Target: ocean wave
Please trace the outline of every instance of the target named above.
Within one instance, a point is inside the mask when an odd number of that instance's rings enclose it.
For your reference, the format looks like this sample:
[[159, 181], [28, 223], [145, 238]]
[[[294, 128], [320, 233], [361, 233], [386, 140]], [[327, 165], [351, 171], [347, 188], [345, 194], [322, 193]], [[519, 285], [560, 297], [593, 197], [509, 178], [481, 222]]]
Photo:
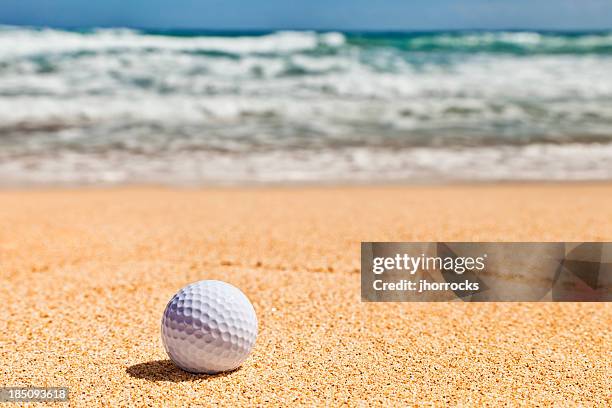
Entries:
[[479, 101], [446, 100], [427, 105], [419, 101], [390, 105], [384, 101], [359, 102], [336, 99], [305, 100], [241, 98], [237, 100], [230, 97], [199, 99], [170, 96], [161, 100], [135, 99], [118, 101], [114, 98], [76, 99], [52, 102], [26, 98], [11, 106], [0, 104], [0, 146], [7, 159], [46, 152], [78, 152], [84, 154], [145, 151], [152, 157], [185, 151], [217, 151], [239, 153], [272, 152], [277, 150], [326, 149], [332, 151], [354, 147], [378, 149], [501, 147], [541, 144], [553, 145], [611, 143], [612, 111], [608, 104], [569, 102], [545, 110], [527, 105], [486, 105]]
[[350, 43], [362, 46], [385, 46], [394, 47], [402, 50], [416, 52], [493, 53], [525, 55], [550, 54], [583, 54], [612, 55], [612, 33], [608, 32], [576, 33], [530, 32], [444, 32], [442, 33], [400, 33], [381, 35], [372, 34], [356, 35], [348, 38]]
[[345, 41], [344, 35], [337, 32], [326, 33], [281, 31], [264, 35], [227, 37], [220, 36], [192, 37], [179, 37], [155, 35], [140, 31], [127, 29], [99, 29], [83, 32], [65, 31], [53, 29], [27, 29], [5, 28], [0, 30], [0, 58], [47, 54], [70, 54], [102, 51], [109, 53], [125, 50], [206, 52], [215, 52], [231, 54], [280, 54], [310, 50], [320, 46], [335, 47], [343, 45]]
[[[612, 44], [612, 34], [598, 33], [567, 34], [528, 32], [416, 33], [365, 34], [332, 32], [220, 33], [170, 33], [109, 29], [80, 32], [45, 29], [4, 27], [0, 29], [0, 163], [14, 179], [17, 169], [33, 176], [23, 165], [40, 159], [42, 168], [68, 172], [74, 157], [79, 167], [88, 160], [111, 173], [119, 158], [154, 163], [168, 161], [169, 174], [184, 172], [175, 158], [184, 157], [204, 180], [213, 177], [211, 167], [198, 167], [197, 160], [250, 163], [255, 179], [274, 179], [261, 166], [275, 168], [271, 161], [275, 156], [285, 165], [278, 177], [332, 178], [307, 167], [335, 165], [315, 161], [317, 155], [344, 163], [336, 170], [348, 178], [350, 163], [372, 161], [371, 177], [388, 177], [375, 164], [400, 152], [414, 163], [457, 149], [466, 160], [471, 160], [470, 151], [513, 151], [525, 155], [536, 145], [553, 155], [574, 154], [577, 159], [602, 160], [594, 145], [608, 152], [612, 137], [612, 58], [606, 47]], [[514, 170], [494, 177], [530, 177], [532, 171], [543, 177], [556, 164], [542, 161], [542, 171], [518, 169], [511, 159], [503, 162]], [[610, 169], [609, 160], [592, 166], [597, 177]], [[397, 178], [417, 176], [408, 170], [388, 176]], [[293, 169], [289, 163], [302, 157], [312, 157]], [[496, 155], [483, 153], [480, 157], [488, 160]], [[585, 177], [586, 164], [576, 173]], [[230, 174], [225, 180], [241, 179]], [[453, 167], [445, 175], [459, 170]], [[366, 165], [356, 170], [366, 172]]]
[[[469, 54], [550, 55], [589, 55], [612, 56], [612, 32], [560, 33], [548, 32], [450, 32], [428, 33], [352, 33], [300, 31], [283, 31], [267, 33], [241, 33], [232, 35], [220, 33], [181, 35], [163, 35], [159, 32], [142, 31], [127, 29], [100, 29], [85, 31], [68, 31], [46, 28], [33, 29], [0, 26], [0, 59], [5, 61], [23, 58], [39, 58], [50, 57], [74, 59], [100, 54], [107, 56], [119, 56], [123, 54], [180, 53], [203, 57], [236, 58], [252, 55], [279, 57], [296, 54], [309, 54], [315, 57], [326, 55], [340, 55], [365, 62], [361, 58], [371, 56], [382, 58], [386, 55], [409, 62], [418, 63], [418, 58], [426, 58], [421, 54]], [[444, 62], [444, 57], [432, 59]]]

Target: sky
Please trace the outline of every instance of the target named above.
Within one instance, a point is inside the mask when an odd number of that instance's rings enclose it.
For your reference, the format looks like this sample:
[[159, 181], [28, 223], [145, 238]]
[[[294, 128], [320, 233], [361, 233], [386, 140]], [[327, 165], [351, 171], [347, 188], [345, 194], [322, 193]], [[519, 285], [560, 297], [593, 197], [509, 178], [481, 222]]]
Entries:
[[450, 29], [521, 29], [612, 29], [612, 0], [259, 0], [103, 0], [99, 1], [83, 0], [0, 0], [0, 24], [63, 27], [108, 27], [223, 29], [285, 29], [408, 30]]

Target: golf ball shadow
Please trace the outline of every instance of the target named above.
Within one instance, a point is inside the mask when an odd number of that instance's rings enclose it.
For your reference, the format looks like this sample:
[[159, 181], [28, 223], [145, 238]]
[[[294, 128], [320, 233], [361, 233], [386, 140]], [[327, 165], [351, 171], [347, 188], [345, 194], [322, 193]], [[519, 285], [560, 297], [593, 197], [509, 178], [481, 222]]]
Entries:
[[130, 377], [156, 382], [160, 381], [181, 382], [192, 381], [204, 379], [211, 379], [223, 377], [230, 375], [240, 370], [240, 367], [234, 370], [211, 375], [206, 375], [190, 373], [180, 368], [170, 359], [156, 360], [132, 365], [125, 370]]

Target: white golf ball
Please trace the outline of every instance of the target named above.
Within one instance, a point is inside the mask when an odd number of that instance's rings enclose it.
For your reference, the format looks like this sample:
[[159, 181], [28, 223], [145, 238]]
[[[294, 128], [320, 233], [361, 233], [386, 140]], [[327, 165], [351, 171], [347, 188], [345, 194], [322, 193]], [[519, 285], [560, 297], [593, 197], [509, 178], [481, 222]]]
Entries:
[[161, 327], [162, 340], [167, 353], [176, 365], [188, 372], [213, 374], [238, 368], [249, 355], [255, 343], [258, 330], [258, 323], [254, 308], [246, 296], [237, 288], [227, 283], [214, 280], [203, 280], [186, 286], [173, 296], [164, 311]]

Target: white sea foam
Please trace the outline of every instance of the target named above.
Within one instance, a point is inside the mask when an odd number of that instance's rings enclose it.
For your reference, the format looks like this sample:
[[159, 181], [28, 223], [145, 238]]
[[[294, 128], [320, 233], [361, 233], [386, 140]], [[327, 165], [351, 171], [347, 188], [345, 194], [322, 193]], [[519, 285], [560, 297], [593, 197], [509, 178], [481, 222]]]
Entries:
[[517, 172], [521, 174], [521, 180], [552, 180], [556, 181], [577, 180], [609, 180], [612, 176], [612, 167], [604, 165], [612, 155], [612, 144], [601, 145], [597, 144], [587, 145], [570, 144], [566, 145], [534, 145], [519, 147], [456, 149], [435, 149], [423, 148], [392, 150], [359, 147], [336, 150], [319, 150], [255, 152], [248, 155], [238, 156], [206, 152], [170, 152], [158, 156], [134, 155], [119, 151], [108, 154], [84, 154], [76, 152], [63, 152], [57, 155], [51, 154], [16, 160], [0, 160], [0, 186], [55, 184], [63, 185], [82, 184], [152, 183], [178, 184], [295, 183], [356, 183], [390, 181], [421, 183], [462, 181], [466, 180], [481, 181], [515, 180]]

